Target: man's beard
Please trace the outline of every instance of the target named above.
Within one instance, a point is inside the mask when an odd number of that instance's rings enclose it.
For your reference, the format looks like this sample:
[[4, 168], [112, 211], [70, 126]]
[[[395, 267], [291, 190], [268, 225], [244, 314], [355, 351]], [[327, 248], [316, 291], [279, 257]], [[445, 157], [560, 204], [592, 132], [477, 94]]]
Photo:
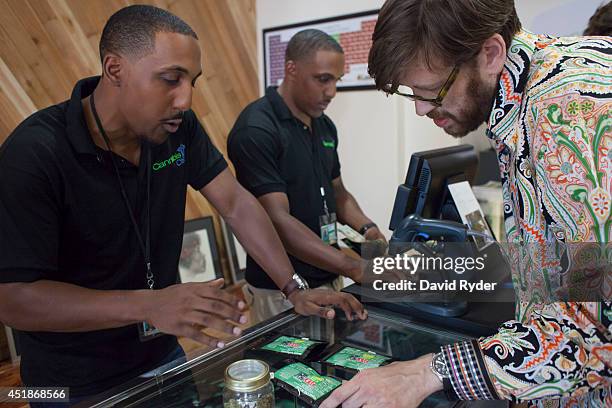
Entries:
[[449, 118], [453, 121], [450, 126], [444, 128], [445, 132], [454, 137], [458, 138], [466, 136], [470, 132], [476, 130], [481, 124], [487, 120], [490, 114], [493, 102], [496, 86], [489, 86], [482, 83], [474, 76], [470, 76], [467, 88], [467, 96], [458, 115], [455, 115], [443, 110], [436, 109], [426, 115], [433, 119], [440, 118]]

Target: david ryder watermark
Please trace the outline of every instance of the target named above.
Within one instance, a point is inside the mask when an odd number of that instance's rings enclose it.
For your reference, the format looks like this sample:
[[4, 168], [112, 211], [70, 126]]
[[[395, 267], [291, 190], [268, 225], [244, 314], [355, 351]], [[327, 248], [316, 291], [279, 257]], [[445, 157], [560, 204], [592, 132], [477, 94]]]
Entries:
[[430, 291], [437, 293], [444, 291], [462, 291], [470, 293], [479, 292], [491, 292], [497, 289], [498, 282], [489, 282], [482, 280], [475, 282], [471, 282], [465, 279], [440, 282], [431, 282], [425, 279], [418, 280], [418, 282], [406, 280], [401, 280], [398, 282], [387, 282], [379, 279], [372, 282], [373, 290], [382, 291], [401, 291], [424, 292]]
[[537, 298], [544, 302], [573, 301], [587, 302], [612, 301], [612, 244], [587, 242], [579, 243], [567, 243], [555, 240], [542, 243], [496, 243], [481, 251], [468, 243], [448, 242], [426, 245], [422, 243], [407, 243], [403, 246], [389, 247], [393, 254], [384, 256], [376, 255], [364, 258], [369, 260], [359, 289], [362, 295], [383, 302], [435, 302], [458, 301], [491, 302], [512, 302], [518, 297]]
[[[459, 275], [474, 271], [483, 271], [485, 267], [485, 256], [471, 257], [446, 257], [418, 255], [411, 255], [405, 253], [387, 257], [377, 257], [372, 260], [372, 273], [377, 276], [387, 272], [387, 279], [373, 279], [372, 288], [377, 291], [435, 292], [434, 293], [464, 291], [470, 293], [477, 291], [484, 292], [496, 290], [498, 282], [489, 282], [482, 279], [475, 281], [467, 279], [446, 279], [439, 281], [428, 279], [421, 277], [417, 279], [401, 279], [402, 275], [406, 274], [413, 277], [418, 272], [420, 277], [430, 272], [438, 274], [437, 279], [443, 274], [453, 273]], [[393, 279], [400, 277], [400, 280]]]

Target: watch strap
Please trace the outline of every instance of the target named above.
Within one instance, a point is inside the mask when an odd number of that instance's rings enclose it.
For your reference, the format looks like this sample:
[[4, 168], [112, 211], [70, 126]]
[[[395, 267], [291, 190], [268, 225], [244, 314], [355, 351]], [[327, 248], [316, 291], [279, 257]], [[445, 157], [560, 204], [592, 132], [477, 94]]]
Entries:
[[310, 288], [306, 280], [296, 273], [293, 273], [291, 281], [287, 282], [283, 288], [281, 288], [281, 293], [285, 299], [288, 299], [291, 294], [297, 290], [306, 290]]
[[373, 222], [370, 222], [365, 224], [360, 228], [359, 232], [361, 235], [365, 235], [365, 234], [368, 230], [372, 228], [377, 227], [377, 224]]
[[292, 278], [281, 290], [282, 293], [285, 298], [288, 299], [290, 294], [291, 294], [296, 290], [298, 290], [300, 285], [299, 284], [296, 280]]
[[444, 356], [443, 352], [438, 352], [433, 355], [430, 367], [433, 373], [437, 376], [441, 383], [444, 383], [444, 380], [450, 377], [448, 369]]

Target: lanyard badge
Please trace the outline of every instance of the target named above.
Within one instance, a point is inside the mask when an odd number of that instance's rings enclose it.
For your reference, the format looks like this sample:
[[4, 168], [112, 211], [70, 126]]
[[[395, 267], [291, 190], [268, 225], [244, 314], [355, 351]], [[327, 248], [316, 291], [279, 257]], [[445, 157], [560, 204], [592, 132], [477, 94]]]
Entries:
[[139, 338], [141, 342], [147, 341], [160, 336], [164, 334], [161, 332], [154, 326], [145, 321], [138, 324], [139, 334]]
[[325, 196], [325, 191], [322, 186], [320, 189], [323, 202], [324, 214], [319, 216], [320, 237], [325, 244], [329, 245], [333, 245], [337, 243], [337, 218], [335, 212], [329, 213]]
[[[138, 324], [139, 334], [139, 338], [141, 342], [147, 341], [160, 336], [164, 334], [161, 332], [154, 326], [145, 321]], [[147, 268], [147, 274], [146, 276], [147, 280], [147, 284], [150, 290], [153, 290], [154, 284], [154, 277], [151, 268], [150, 262], [147, 262], [146, 266]], [[149, 167], [151, 164], [149, 159], [149, 161]]]
[[[143, 254], [146, 268], [146, 280], [148, 288], [153, 290], [154, 286], [154, 276], [152, 272], [150, 258], [150, 196], [151, 174], [151, 148], [147, 144], [147, 162], [146, 166], [147, 178], [147, 184], [146, 188], [147, 192], [146, 222], [145, 239], [143, 240], [142, 236], [130, 204], [115, 158], [112, 153], [112, 151], [108, 137], [105, 132], [95, 107], [93, 92], [90, 96], [90, 106], [97, 126], [100, 133], [104, 138], [107, 148], [110, 153], [111, 160], [116, 175], [124, 203], [125, 204], [133, 227]], [[140, 341], [146, 341], [164, 335], [158, 329], [146, 322], [142, 322], [138, 324]]]
[[336, 223], [337, 219], [335, 211], [330, 213], [328, 208], [324, 186], [325, 184], [324, 178], [322, 174], [320, 174], [320, 166], [324, 166], [324, 165], [320, 158], [318, 144], [320, 138], [315, 135], [314, 139], [312, 142], [312, 152], [311, 156], [313, 164], [313, 168], [315, 176], [320, 184], [320, 192], [324, 214], [319, 216], [319, 221], [320, 237], [323, 242], [328, 245], [332, 245], [336, 244], [338, 240], [337, 236], [337, 225]]

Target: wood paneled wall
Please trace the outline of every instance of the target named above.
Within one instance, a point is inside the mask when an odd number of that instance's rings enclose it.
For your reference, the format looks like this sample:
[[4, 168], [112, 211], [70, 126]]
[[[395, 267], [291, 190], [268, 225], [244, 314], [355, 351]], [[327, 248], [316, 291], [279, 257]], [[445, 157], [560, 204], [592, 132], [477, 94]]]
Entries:
[[[193, 97], [193, 108], [216, 146], [225, 154], [227, 135], [237, 116], [244, 107], [258, 96], [257, 55], [255, 0], [164, 0], [148, 1], [108, 0], [0, 0], [0, 144], [4, 141], [13, 129], [26, 117], [36, 110], [68, 99], [75, 82], [81, 78], [101, 73], [97, 47], [105, 21], [117, 10], [132, 3], [146, 3], [167, 9], [185, 20], [198, 34], [203, 56], [203, 76], [198, 82]], [[198, 192], [190, 190], [187, 198], [186, 219], [213, 214], [213, 210]], [[223, 247], [222, 241], [218, 239], [219, 246]]]

